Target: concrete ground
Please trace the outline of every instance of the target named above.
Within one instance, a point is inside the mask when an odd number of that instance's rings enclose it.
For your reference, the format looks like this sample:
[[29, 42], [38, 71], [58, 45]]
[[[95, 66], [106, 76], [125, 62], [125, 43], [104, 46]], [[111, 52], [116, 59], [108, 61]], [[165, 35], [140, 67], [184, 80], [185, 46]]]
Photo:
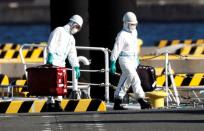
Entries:
[[59, 131], [57, 130], [64, 131], [82, 131], [80, 130], [87, 131], [85, 130], [94, 131], [133, 131], [137, 130], [142, 131], [178, 131], [176, 130], [183, 131], [203, 131], [204, 127], [204, 110], [188, 110], [182, 109], [184, 110], [178, 109], [180, 110], [136, 110], [118, 111], [98, 112], [76, 113], [62, 112], [58, 113], [52, 112], [54, 113], [40, 113], [28, 114], [6, 115], [0, 115], [0, 121], [1, 121], [0, 125], [2, 131], [8, 131], [12, 130], [19, 131], [23, 130], [36, 131]]

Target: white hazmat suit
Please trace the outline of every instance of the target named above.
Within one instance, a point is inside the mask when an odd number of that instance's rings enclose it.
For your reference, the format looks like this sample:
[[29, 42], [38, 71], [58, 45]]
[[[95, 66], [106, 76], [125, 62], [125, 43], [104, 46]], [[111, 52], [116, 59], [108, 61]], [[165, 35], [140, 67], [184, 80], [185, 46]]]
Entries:
[[72, 34], [70, 34], [70, 25], [66, 24], [68, 25], [66, 25], [62, 27], [58, 27], [52, 32], [48, 41], [48, 51], [53, 54], [53, 59], [52, 64], [56, 66], [65, 67], [65, 59], [68, 58], [69, 62], [70, 63], [72, 67], [78, 66], [79, 68], [79, 64], [76, 51], [75, 44], [75, 40]]
[[138, 58], [138, 54], [137, 37], [137, 33], [136, 29], [131, 32], [130, 31], [126, 31], [125, 26], [122, 31], [119, 32], [116, 38], [116, 43], [115, 41], [114, 47], [112, 51], [111, 58], [110, 56], [111, 61], [115, 61], [118, 59], [119, 59], [119, 63], [122, 71], [122, 75], [120, 78], [119, 83], [116, 90], [114, 95], [115, 97], [119, 97], [119, 99], [123, 99], [124, 95], [125, 95], [127, 90], [129, 89], [130, 85], [132, 85], [133, 91], [134, 93], [138, 95], [139, 98], [144, 98], [145, 96], [144, 92], [141, 86], [141, 82], [138, 75], [136, 71], [137, 66], [139, 65]]
[[[64, 26], [60, 27], [58, 27], [52, 32], [51, 33], [48, 42], [48, 51], [47, 64], [51, 64], [52, 65], [61, 67], [65, 67], [65, 61], [67, 57], [69, 61], [69, 62], [74, 69], [76, 73], [76, 78], [77, 80], [80, 76], [79, 62], [77, 57], [77, 53], [75, 45], [75, 39], [73, 35], [74, 34], [78, 32], [81, 28], [83, 23], [83, 19], [78, 15], [73, 15], [70, 19], [69, 23]], [[50, 103], [54, 103], [54, 99], [53, 97], [49, 97], [49, 101]], [[62, 96], [58, 96], [58, 100], [62, 100]]]
[[136, 71], [138, 64], [139, 66], [138, 52], [137, 33], [136, 27], [137, 25], [137, 20], [135, 14], [131, 12], [127, 12], [123, 17], [123, 29], [118, 33], [110, 58], [111, 62], [110, 67], [110, 71], [113, 75], [114, 74], [116, 70], [116, 60], [119, 59], [120, 69], [121, 67], [122, 73], [117, 88], [114, 94], [114, 105], [113, 109], [116, 110], [124, 110], [123, 106], [120, 105], [126, 93], [130, 86], [132, 86], [133, 92], [137, 95], [138, 99], [138, 101], [141, 105], [141, 109], [150, 108], [151, 108], [150, 104], [146, 102], [143, 98], [145, 97], [145, 94], [142, 88], [140, 79]]
[[[70, 19], [69, 23], [62, 27], [57, 27], [50, 35], [48, 42], [48, 54], [47, 63], [50, 64], [57, 66], [64, 67], [65, 67], [65, 59], [68, 58], [70, 63], [72, 67], [79, 67], [79, 64], [76, 51], [75, 44], [75, 40], [73, 36], [73, 34], [77, 33], [81, 28], [83, 23], [83, 19], [78, 15], [73, 15]], [[77, 70], [79, 70], [78, 68]]]

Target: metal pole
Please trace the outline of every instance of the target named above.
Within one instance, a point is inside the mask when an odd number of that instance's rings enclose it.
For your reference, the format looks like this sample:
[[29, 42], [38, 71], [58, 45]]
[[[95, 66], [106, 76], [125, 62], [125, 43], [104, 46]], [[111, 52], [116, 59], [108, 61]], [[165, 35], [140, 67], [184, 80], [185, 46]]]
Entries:
[[[78, 79], [76, 79], [76, 73], [74, 69], [74, 66], [72, 69], [72, 78], [73, 84], [72, 82], [73, 88], [72, 87], [73, 91], [73, 96], [77, 96], [76, 100], [77, 99], [80, 99], [81, 98], [79, 93], [80, 91], [78, 87]], [[79, 56], [77, 57], [79, 62], [81, 62], [85, 65], [90, 65], [90, 63], [86, 57], [82, 56]], [[74, 97], [73, 99], [75, 99]], [[77, 94], [74, 94], [75, 93]]]
[[168, 99], [169, 96], [168, 91], [168, 54], [166, 51], [165, 56], [165, 80], [166, 78], [165, 86], [166, 94], [167, 92], [166, 104], [167, 108], [169, 106]]
[[97, 47], [90, 47], [80, 46], [76, 46], [76, 49], [83, 50], [88, 50], [99, 51], [103, 51], [105, 56], [105, 100], [108, 104], [109, 102], [109, 57], [108, 50], [107, 48]]
[[108, 49], [106, 49], [104, 53], [105, 53], [105, 99], [108, 104], [109, 102], [109, 58]]
[[170, 79], [172, 83], [173, 88], [176, 100], [177, 106], [179, 106], [180, 102], [178, 95], [178, 93], [174, 79], [172, 74], [173, 74], [170, 63], [168, 63], [168, 70], [170, 74], [168, 75], [170, 75]]

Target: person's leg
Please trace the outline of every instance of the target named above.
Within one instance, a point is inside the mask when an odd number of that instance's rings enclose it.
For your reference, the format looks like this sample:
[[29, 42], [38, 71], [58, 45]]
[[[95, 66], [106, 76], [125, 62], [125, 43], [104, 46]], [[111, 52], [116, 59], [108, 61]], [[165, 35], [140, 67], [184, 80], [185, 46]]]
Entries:
[[141, 85], [141, 82], [139, 77], [136, 71], [137, 70], [133, 70], [129, 75], [131, 78], [132, 79], [131, 84], [133, 91], [137, 96], [139, 98], [145, 98], [145, 94]]
[[145, 96], [145, 94], [142, 88], [140, 79], [136, 71], [133, 73], [132, 72], [133, 77], [132, 75], [133, 78], [131, 83], [133, 91], [138, 97], [138, 102], [140, 105], [142, 110], [143, 109], [147, 109], [151, 108], [150, 102], [149, 104], [148, 102], [144, 100]]
[[114, 94], [114, 104], [113, 109], [116, 110], [124, 110], [126, 109], [122, 106], [121, 106], [124, 95], [125, 96], [127, 89], [128, 85], [127, 84], [127, 77], [126, 75], [122, 73], [122, 74], [119, 81], [118, 85]]
[[128, 88], [127, 85], [128, 87], [127, 82], [127, 77], [123, 72], [121, 76], [118, 84], [116, 90], [114, 94], [114, 98], [123, 99], [124, 95], [125, 96], [127, 88]]
[[63, 96], [57, 96], [57, 97], [55, 101], [55, 110], [58, 111], [62, 111], [61, 102], [63, 98]]
[[145, 94], [141, 85], [141, 82], [139, 77], [137, 73], [135, 68], [133, 66], [129, 65], [125, 65], [122, 69], [124, 73], [125, 71], [127, 78], [127, 85], [130, 86], [131, 84], [134, 94], [138, 97], [138, 101], [141, 107], [141, 109], [151, 108], [151, 106], [148, 102], [144, 100], [145, 96]]

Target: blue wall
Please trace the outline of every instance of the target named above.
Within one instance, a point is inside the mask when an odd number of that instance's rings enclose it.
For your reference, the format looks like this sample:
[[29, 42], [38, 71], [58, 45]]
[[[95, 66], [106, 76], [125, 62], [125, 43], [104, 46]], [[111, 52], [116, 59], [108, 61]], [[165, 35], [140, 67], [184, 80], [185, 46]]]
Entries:
[[164, 22], [163, 23], [161, 22], [153, 23], [155, 22], [140, 22], [137, 29], [138, 29], [138, 33], [139, 37], [143, 39], [144, 43], [143, 47], [144, 46], [153, 46], [155, 42], [160, 41], [158, 40], [165, 39], [170, 40], [177, 39], [181, 40], [190, 39], [196, 40], [197, 39], [204, 39], [204, 22]]
[[[155, 42], [160, 41], [158, 40], [165, 39], [169, 40], [178, 39], [182, 40], [189, 39], [194, 39], [192, 40], [200, 39], [204, 39], [204, 22], [168, 22], [170, 23], [164, 22], [156, 22], [158, 23], [152, 22], [139, 22], [139, 24], [137, 28], [138, 30], [139, 37], [143, 39], [144, 43], [143, 47], [144, 46], [153, 46]], [[29, 25], [0, 25], [0, 43], [10, 42], [17, 43], [30, 43], [35, 42], [37, 43], [43, 41], [47, 41], [49, 36], [50, 30], [50, 26], [45, 24], [41, 25], [31, 25], [27, 24]]]

